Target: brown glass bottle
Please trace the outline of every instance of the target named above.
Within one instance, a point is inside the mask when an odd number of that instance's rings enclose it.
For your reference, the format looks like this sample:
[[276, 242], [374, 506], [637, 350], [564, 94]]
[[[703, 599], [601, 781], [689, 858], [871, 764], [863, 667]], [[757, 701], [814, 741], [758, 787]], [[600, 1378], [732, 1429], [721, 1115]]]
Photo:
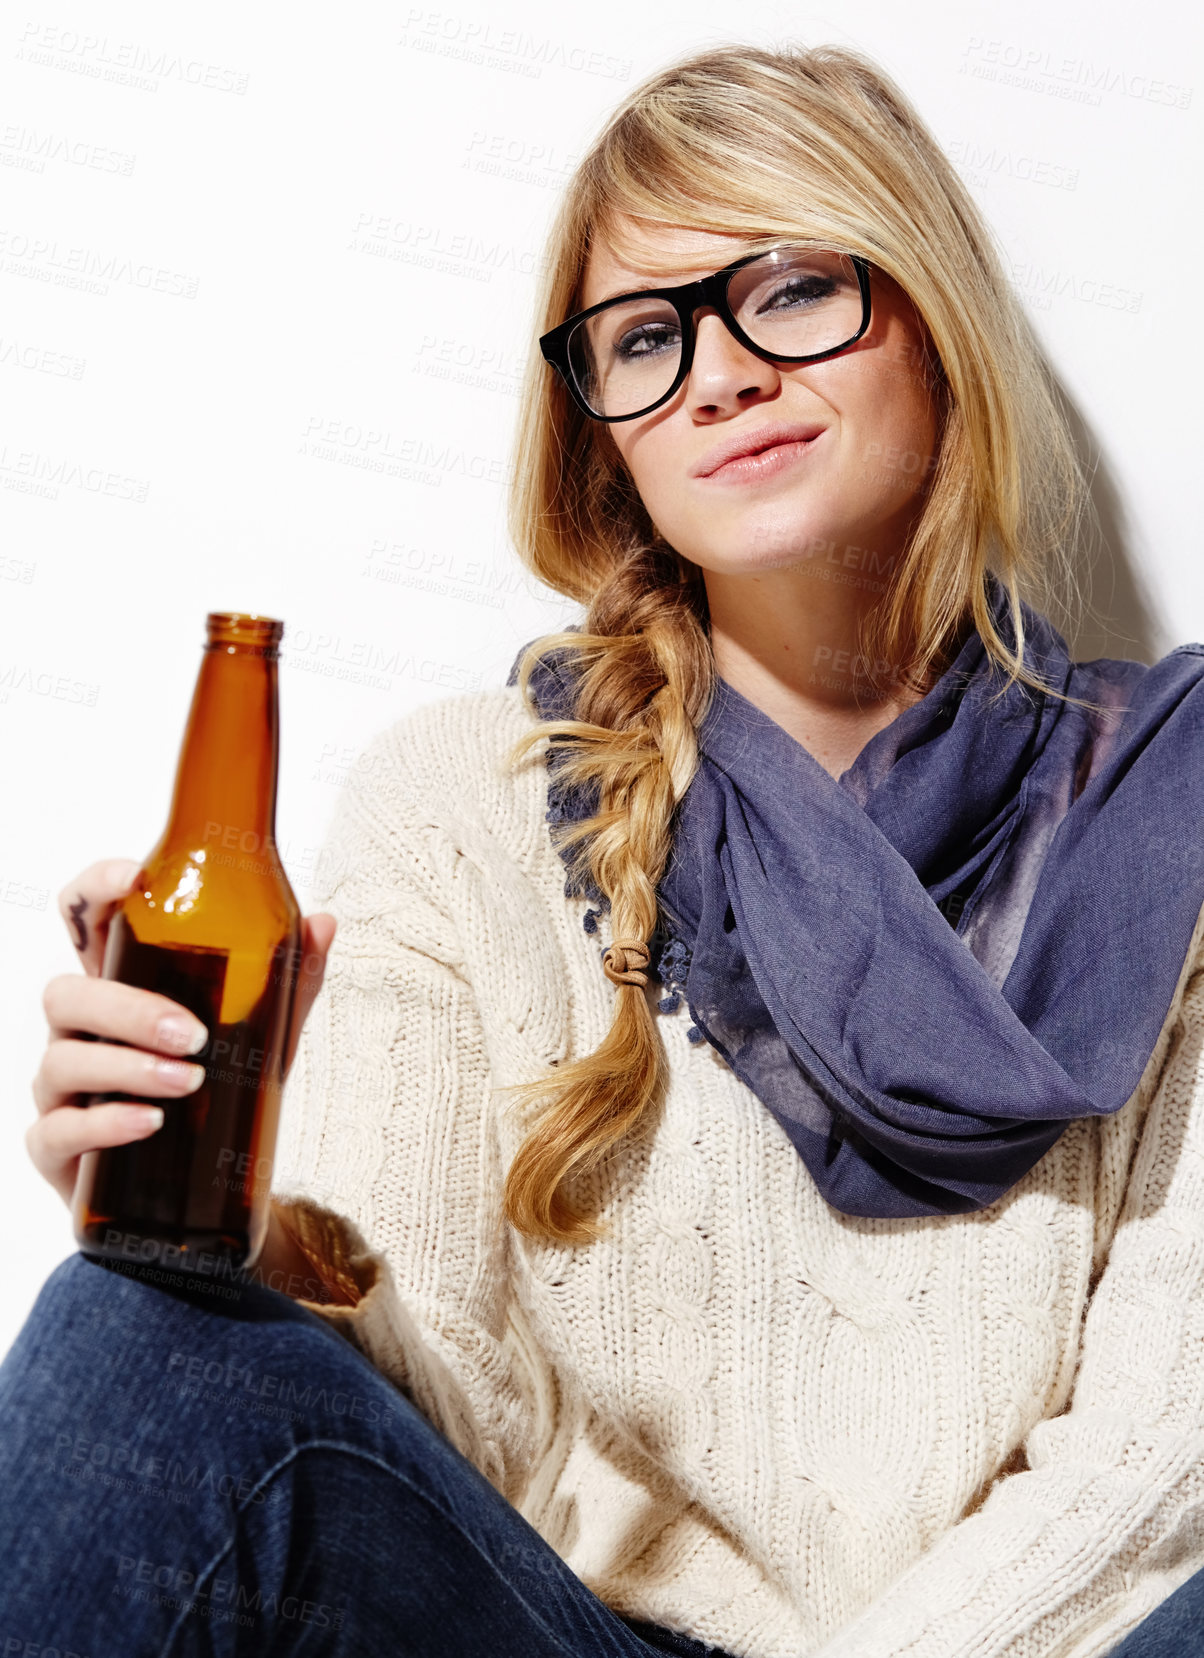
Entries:
[[[190, 1096], [152, 1101], [165, 1111], [164, 1126], [143, 1141], [87, 1153], [82, 1157], [72, 1205], [76, 1241], [84, 1253], [201, 1275], [226, 1276], [252, 1264], [264, 1239], [284, 1066], [284, 1052], [301, 958], [301, 911], [280, 861], [275, 838], [278, 737], [277, 655], [283, 624], [268, 617], [218, 611], [207, 618], [207, 639], [182, 745], [168, 824], [110, 925], [102, 976], [160, 992], [192, 1011], [209, 1030], [206, 1045], [193, 1059], [205, 1066], [205, 1082]], [[91, 1096], [89, 1104], [132, 1098], [113, 1092]]]

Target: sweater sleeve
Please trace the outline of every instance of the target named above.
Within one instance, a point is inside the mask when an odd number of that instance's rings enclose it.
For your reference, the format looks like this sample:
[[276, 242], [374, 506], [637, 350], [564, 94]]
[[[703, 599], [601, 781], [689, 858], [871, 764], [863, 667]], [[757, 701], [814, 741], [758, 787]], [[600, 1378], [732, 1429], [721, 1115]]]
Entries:
[[825, 1644], [816, 1658], [1103, 1658], [1157, 1604], [1204, 1566], [1204, 966], [1199, 956], [1198, 930], [1180, 982], [1180, 1010], [1168, 1016], [1170, 1033], [1104, 1269], [1087, 1308], [1070, 1408], [1035, 1425], [1024, 1445], [1027, 1467], [999, 1478], [978, 1510], [951, 1529], [880, 1597]]
[[286, 1089], [274, 1186], [276, 1202], [309, 1212], [303, 1235], [321, 1240], [321, 1276], [349, 1291], [353, 1306], [305, 1302], [352, 1341], [502, 1493], [514, 1501], [529, 1468], [533, 1427], [532, 1379], [506, 1329], [512, 1312], [507, 1228], [501, 1216], [502, 1181], [491, 1108], [491, 1077], [481, 1022], [444, 894], [457, 869], [454, 838], [439, 828], [437, 803], [421, 777], [426, 759], [404, 720], [369, 745], [340, 797], [313, 885], [316, 904], [339, 921], [321, 991], [308, 1018]]

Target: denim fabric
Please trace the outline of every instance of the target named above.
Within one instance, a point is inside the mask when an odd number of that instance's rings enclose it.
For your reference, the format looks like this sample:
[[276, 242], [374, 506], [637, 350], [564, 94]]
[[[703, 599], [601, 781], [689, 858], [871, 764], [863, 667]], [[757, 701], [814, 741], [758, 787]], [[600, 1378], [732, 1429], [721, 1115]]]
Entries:
[[[1023, 605], [1025, 664], [1055, 691], [1103, 705], [1096, 713], [1014, 684], [1005, 696], [976, 627], [967, 628], [954, 660], [927, 694], [874, 736], [837, 780], [798, 741], [721, 678], [699, 729], [700, 766], [677, 811], [671, 859], [659, 886], [658, 975], [687, 999], [697, 1030], [781, 1123], [828, 1203], [845, 1214], [889, 1219], [969, 1212], [990, 1205], [1028, 1172], [1074, 1119], [1116, 1112], [1132, 1095], [1165, 1022], [1204, 897], [1199, 825], [1204, 794], [1204, 645], [1182, 645], [1152, 666], [1120, 658], [1072, 664], [1063, 638], [1042, 613]], [[596, 810], [596, 789], [557, 778], [569, 750], [553, 737], [548, 749], [551, 836], [571, 868], [565, 890], [604, 901], [556, 827]], [[552, 652], [535, 666], [529, 685], [542, 718], [563, 718], [574, 706], [572, 655]], [[997, 631], [1016, 647], [1007, 591], [992, 574], [988, 594]]]
[[313, 1313], [263, 1286], [153, 1283], [75, 1255], [54, 1270], [0, 1372], [0, 1654], [23, 1658], [289, 1658], [398, 1658], [402, 1654], [460, 1658], [646, 1658], [651, 1651], [724, 1658], [717, 1648], [644, 1625], [646, 1640], [598, 1599], [487, 1480], [354, 1348]]
[[1104, 1658], [1197, 1658], [1204, 1653], [1204, 1571], [1195, 1574], [1163, 1601], [1118, 1644]]
[[[606, 1608], [504, 1498], [357, 1351], [308, 1310], [256, 1284], [219, 1299], [210, 1285], [153, 1283], [74, 1255], [53, 1272], [0, 1371], [0, 1653], [6, 1658], [284, 1658], [646, 1658], [651, 1651], [686, 1658], [730, 1658], [720, 1648]], [[1204, 1649], [1203, 1572], [1158, 1606], [1107, 1658], [1197, 1658]]]

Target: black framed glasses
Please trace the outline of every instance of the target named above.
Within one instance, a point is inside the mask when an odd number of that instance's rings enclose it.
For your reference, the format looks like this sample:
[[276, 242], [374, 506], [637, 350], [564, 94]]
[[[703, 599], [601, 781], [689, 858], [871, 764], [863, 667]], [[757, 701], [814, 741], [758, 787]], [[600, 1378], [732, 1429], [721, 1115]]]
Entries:
[[849, 348], [867, 331], [871, 317], [869, 263], [859, 255], [799, 245], [785, 245], [765, 253], [749, 255], [709, 275], [680, 286], [637, 291], [613, 297], [572, 316], [539, 338], [541, 353], [562, 378], [578, 407], [592, 419], [609, 422], [633, 419], [650, 412], [673, 397], [690, 372], [696, 342], [695, 313], [704, 306], [714, 308], [737, 341], [763, 360], [796, 364], [823, 361]]

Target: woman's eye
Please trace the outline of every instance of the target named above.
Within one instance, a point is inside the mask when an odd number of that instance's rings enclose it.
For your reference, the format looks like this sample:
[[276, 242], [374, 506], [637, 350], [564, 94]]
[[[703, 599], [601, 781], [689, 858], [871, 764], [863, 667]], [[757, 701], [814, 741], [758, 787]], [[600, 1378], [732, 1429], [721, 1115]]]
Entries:
[[667, 324], [646, 324], [628, 331], [619, 337], [614, 348], [616, 356], [623, 360], [650, 355], [669, 346], [677, 347], [679, 330]]
[[[836, 292], [837, 284], [831, 277], [808, 276], [792, 278], [785, 282], [770, 295], [768, 301], [759, 307], [759, 311], [788, 308], [795, 305], [810, 305], [830, 297]], [[786, 302], [779, 304], [779, 300]]]

